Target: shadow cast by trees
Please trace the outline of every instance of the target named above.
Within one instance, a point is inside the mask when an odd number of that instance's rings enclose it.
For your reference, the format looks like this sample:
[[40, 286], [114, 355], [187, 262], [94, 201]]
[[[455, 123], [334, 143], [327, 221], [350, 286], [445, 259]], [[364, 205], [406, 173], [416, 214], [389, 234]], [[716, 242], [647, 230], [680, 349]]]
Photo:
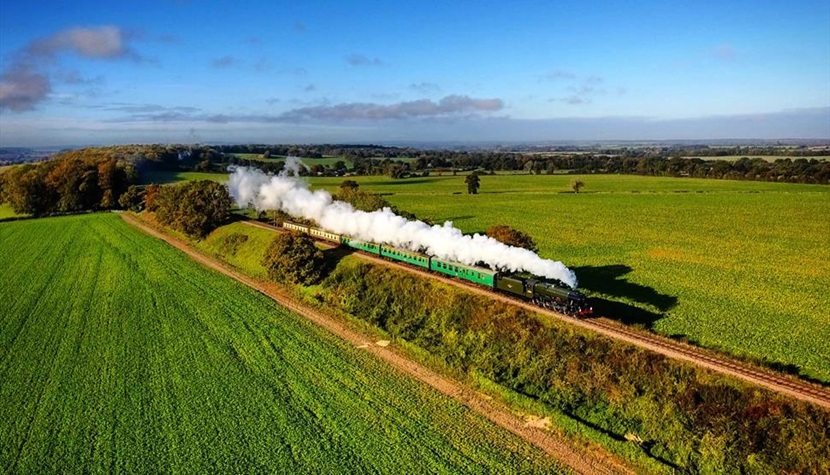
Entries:
[[620, 297], [647, 305], [658, 309], [659, 313], [621, 302], [600, 298], [591, 298], [595, 313], [628, 324], [639, 324], [651, 329], [655, 321], [663, 317], [663, 313], [676, 306], [677, 302], [677, 297], [661, 293], [650, 287], [630, 282], [622, 277], [630, 273], [633, 269], [626, 265], [617, 264], [604, 266], [586, 266], [573, 268], [578, 278], [581, 288], [614, 297]]
[[322, 274], [324, 278], [331, 274], [336, 268], [340, 261], [345, 257], [356, 251], [348, 246], [337, 246], [322, 251], [324, 258], [324, 265]]

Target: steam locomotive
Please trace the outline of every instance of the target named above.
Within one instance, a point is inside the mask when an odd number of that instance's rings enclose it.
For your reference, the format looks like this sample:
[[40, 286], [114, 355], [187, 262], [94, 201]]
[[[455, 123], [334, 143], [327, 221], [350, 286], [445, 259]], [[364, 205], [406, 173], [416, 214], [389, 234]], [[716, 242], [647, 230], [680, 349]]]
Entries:
[[461, 279], [530, 301], [538, 306], [576, 317], [588, 317], [594, 312], [583, 295], [577, 291], [570, 289], [563, 284], [530, 275], [518, 274], [505, 274], [482, 267], [466, 265], [411, 251], [380, 244], [353, 239], [348, 236], [333, 233], [314, 227], [285, 221], [282, 226], [287, 229], [308, 234], [318, 239], [328, 241], [368, 253]]

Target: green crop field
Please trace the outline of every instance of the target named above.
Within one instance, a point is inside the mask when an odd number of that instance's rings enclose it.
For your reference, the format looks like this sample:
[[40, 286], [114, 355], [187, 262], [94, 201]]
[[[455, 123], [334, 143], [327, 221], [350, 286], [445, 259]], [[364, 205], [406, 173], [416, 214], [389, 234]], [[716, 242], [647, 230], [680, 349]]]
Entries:
[[799, 159], [814, 160], [826, 160], [830, 157], [817, 155], [818, 156], [791, 156], [769, 155], [756, 155], [734, 156], [701, 156], [689, 155], [682, 158], [697, 158], [708, 161], [715, 160], [721, 160], [733, 162], [745, 158], [754, 159], [759, 158], [769, 162], [774, 162], [779, 159], [784, 160], [788, 159], [793, 161]]
[[199, 172], [177, 171], [149, 171], [141, 174], [141, 184], [150, 184], [152, 183], [161, 184], [201, 180], [209, 180], [219, 182], [226, 182], [228, 179], [228, 173]]
[[447, 398], [396, 373], [372, 357], [278, 307], [270, 299], [198, 265], [174, 249], [129, 227], [116, 214], [95, 214], [0, 223], [0, 298], [4, 304], [0, 320], [0, 463], [2, 473], [175, 472], [208, 473], [549, 473], [555, 469], [547, 458]]
[[[345, 163], [347, 167], [352, 167], [352, 161], [341, 157], [325, 156], [321, 158], [301, 158], [301, 161], [307, 166], [318, 164], [326, 166], [332, 166], [341, 160]], [[261, 154], [241, 153], [234, 153], [237, 157], [248, 160], [269, 162], [284, 161], [286, 157], [277, 155], [273, 155], [268, 158], [264, 158]]]
[[0, 206], [0, 220], [5, 219], [17, 217], [21, 216], [14, 212], [14, 211], [10, 205], [6, 203], [2, 203]]
[[[381, 177], [355, 177], [364, 190], [387, 194], [386, 199], [403, 209], [438, 222], [450, 220], [465, 232], [482, 232], [493, 224], [508, 224], [531, 234], [538, 243], [543, 257], [560, 260], [577, 272], [582, 289], [595, 298], [603, 313], [633, 323], [639, 323], [665, 335], [683, 336], [702, 345], [789, 367], [811, 377], [830, 383], [830, 248], [830, 186], [603, 175], [583, 176], [514, 175], [482, 176], [480, 195], [465, 195], [464, 176], [446, 176], [398, 180]], [[335, 190], [341, 179], [314, 178], [314, 186]], [[568, 184], [577, 177], [587, 183], [582, 193], [573, 195]]]

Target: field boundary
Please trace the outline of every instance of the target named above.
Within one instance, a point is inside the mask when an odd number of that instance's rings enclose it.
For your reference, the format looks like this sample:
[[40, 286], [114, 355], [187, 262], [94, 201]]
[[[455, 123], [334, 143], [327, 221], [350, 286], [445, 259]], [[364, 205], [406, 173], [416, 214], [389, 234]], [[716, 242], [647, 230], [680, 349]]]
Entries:
[[[597, 447], [577, 447], [565, 438], [533, 426], [523, 418], [511, 411], [508, 407], [477, 392], [463, 383], [437, 373], [424, 365], [406, 357], [384, 342], [373, 343], [370, 338], [350, 328], [344, 323], [317, 310], [311, 309], [302, 304], [275, 285], [248, 276], [195, 249], [183, 241], [145, 223], [130, 214], [122, 213], [121, 217], [130, 225], [178, 249], [197, 262], [261, 293], [293, 312], [304, 317], [358, 348], [363, 349], [408, 376], [428, 385], [441, 393], [454, 399], [466, 407], [542, 450], [575, 472], [587, 474], [629, 474], [635, 472], [616, 457]], [[279, 229], [265, 225], [274, 231]]]

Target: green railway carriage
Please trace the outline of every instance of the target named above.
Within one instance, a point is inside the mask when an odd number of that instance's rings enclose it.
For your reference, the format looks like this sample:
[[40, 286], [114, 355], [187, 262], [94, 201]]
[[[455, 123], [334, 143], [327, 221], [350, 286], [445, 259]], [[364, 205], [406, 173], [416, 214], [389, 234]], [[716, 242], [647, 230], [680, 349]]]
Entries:
[[447, 262], [433, 257], [430, 261], [430, 270], [473, 282], [482, 285], [492, 288], [495, 286], [495, 277], [497, 272], [487, 269], [479, 267], [471, 266], [453, 262]]
[[531, 301], [537, 305], [571, 315], [581, 317], [589, 316], [594, 312], [582, 294], [566, 288], [555, 282], [544, 281], [531, 275], [514, 274], [504, 275], [489, 269], [439, 259], [423, 254], [380, 244], [353, 239], [348, 236], [332, 233], [321, 229], [284, 221], [283, 227], [312, 235], [316, 238], [340, 243], [351, 248], [405, 263], [457, 278], [465, 280], [506, 293], [515, 295]]
[[364, 251], [371, 254], [380, 255], [380, 244], [351, 239], [344, 236], [342, 238], [342, 243], [346, 245], [355, 249]]
[[429, 269], [430, 257], [419, 253], [405, 250], [385, 245], [381, 245], [380, 250], [380, 255], [388, 258], [394, 260], [405, 262], [412, 265], [424, 268]]

